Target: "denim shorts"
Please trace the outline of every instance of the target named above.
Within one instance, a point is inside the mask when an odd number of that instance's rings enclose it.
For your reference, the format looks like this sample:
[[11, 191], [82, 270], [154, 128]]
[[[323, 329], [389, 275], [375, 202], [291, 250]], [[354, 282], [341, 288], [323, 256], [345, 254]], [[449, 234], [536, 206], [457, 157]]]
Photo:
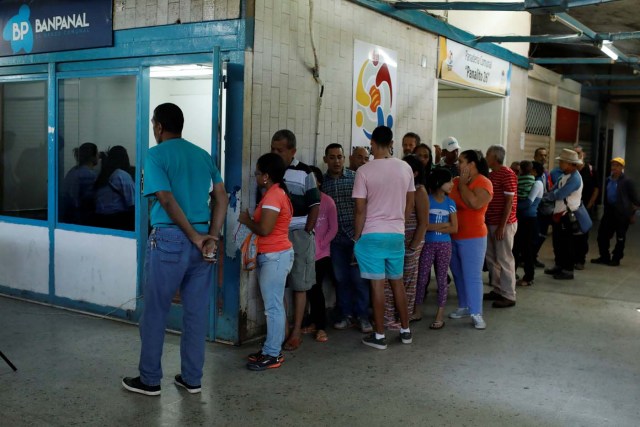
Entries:
[[362, 235], [360, 239], [355, 243], [354, 249], [355, 255], [359, 265], [362, 278], [374, 280], [389, 279], [401, 279], [403, 275], [405, 249], [404, 240], [404, 234], [394, 233], [371, 233]]

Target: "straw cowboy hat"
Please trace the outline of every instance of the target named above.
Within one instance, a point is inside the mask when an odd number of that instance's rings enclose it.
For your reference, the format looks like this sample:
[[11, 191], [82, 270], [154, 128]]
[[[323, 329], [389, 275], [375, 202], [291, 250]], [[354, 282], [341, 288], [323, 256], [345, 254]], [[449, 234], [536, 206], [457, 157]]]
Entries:
[[563, 149], [559, 157], [556, 157], [556, 160], [564, 161], [568, 163], [573, 163], [571, 164], [579, 165], [583, 164], [583, 162], [580, 158], [577, 152], [569, 149]]

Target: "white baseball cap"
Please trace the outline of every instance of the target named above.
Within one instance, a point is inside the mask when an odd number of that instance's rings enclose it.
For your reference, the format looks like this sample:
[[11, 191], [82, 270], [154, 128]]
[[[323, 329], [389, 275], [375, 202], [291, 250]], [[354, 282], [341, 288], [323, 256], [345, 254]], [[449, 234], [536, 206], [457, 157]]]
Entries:
[[460, 146], [456, 138], [452, 136], [449, 136], [442, 141], [442, 149], [447, 151], [452, 152], [456, 150], [460, 150]]

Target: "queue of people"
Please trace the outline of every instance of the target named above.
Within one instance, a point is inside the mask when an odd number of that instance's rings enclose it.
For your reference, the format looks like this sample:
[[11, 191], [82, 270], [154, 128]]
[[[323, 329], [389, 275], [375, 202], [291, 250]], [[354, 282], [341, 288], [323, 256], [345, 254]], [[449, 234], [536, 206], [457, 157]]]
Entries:
[[[337, 316], [332, 327], [337, 330], [359, 327], [364, 345], [384, 351], [388, 346], [386, 330], [398, 330], [397, 340], [408, 346], [414, 340], [409, 322], [420, 320], [427, 286], [434, 266], [437, 285], [437, 306], [431, 330], [444, 328], [450, 269], [457, 292], [457, 308], [447, 315], [451, 319], [469, 318], [474, 329], [486, 329], [482, 300], [491, 300], [494, 309], [516, 306], [516, 286], [533, 286], [537, 246], [548, 216], [553, 230], [554, 265], [544, 271], [559, 280], [571, 279], [586, 255], [583, 245], [588, 228], [583, 226], [579, 211], [585, 203], [592, 209], [599, 187], [593, 179], [586, 194], [583, 176], [594, 176], [581, 151], [563, 150], [556, 170], [545, 171], [546, 149], [536, 150], [536, 161], [521, 161], [511, 167], [504, 166], [505, 150], [499, 145], [490, 146], [486, 154], [474, 149], [462, 151], [455, 137], [446, 137], [433, 160], [431, 149], [414, 133], [407, 133], [402, 140], [403, 160], [393, 157], [393, 134], [390, 128], [380, 125], [371, 135], [370, 150], [357, 146], [349, 156], [350, 167], [345, 166], [346, 155], [341, 144], [331, 143], [324, 150], [325, 173], [296, 159], [296, 136], [286, 128], [273, 133], [270, 152], [258, 158], [254, 174], [260, 197], [253, 216], [245, 209], [238, 218], [255, 236], [257, 278], [265, 308], [267, 335], [260, 350], [248, 356], [247, 368], [256, 371], [278, 368], [286, 360], [282, 350], [293, 351], [301, 347], [304, 334], [313, 334], [315, 342], [324, 343], [330, 339], [323, 285], [326, 279], [335, 285]], [[163, 104], [154, 109], [153, 130], [158, 146], [151, 149], [146, 158], [144, 195], [152, 200], [151, 225], [143, 285], [145, 302], [140, 324], [141, 350], [138, 377], [125, 377], [121, 383], [126, 390], [147, 395], [160, 395], [162, 340], [172, 298], [179, 289], [184, 307], [183, 332], [181, 339], [181, 373], [175, 376], [175, 383], [190, 393], [199, 393], [204, 357], [208, 295], [219, 236], [228, 202], [220, 174], [209, 154], [180, 137], [184, 120], [181, 110], [173, 104]], [[599, 257], [591, 262], [617, 266], [624, 255], [625, 233], [640, 203], [632, 182], [623, 175], [624, 158], [612, 159], [612, 172], [605, 185], [605, 213], [598, 232]], [[95, 200], [107, 209], [117, 203], [101, 189], [106, 185], [119, 195], [128, 162], [125, 152], [116, 147], [109, 152], [114, 162], [83, 190], [86, 199], [93, 185]], [[93, 146], [82, 146], [74, 174], [86, 178], [95, 163]], [[285, 287], [291, 288], [293, 313], [287, 317]], [[483, 294], [483, 267], [489, 272], [490, 292]], [[616, 246], [610, 255], [609, 240], [616, 234]], [[518, 264], [525, 268], [522, 279], [515, 274]]]
[[[589, 209], [597, 197], [595, 180], [589, 194], [583, 194], [580, 170], [593, 171], [583, 167], [582, 151], [564, 150], [558, 158], [559, 166], [551, 172], [545, 171], [546, 149], [536, 149], [536, 160], [515, 162], [510, 168], [504, 165], [506, 154], [504, 146], [490, 146], [485, 155], [477, 150], [461, 151], [457, 138], [449, 137], [441, 142], [440, 164], [434, 165], [431, 148], [411, 131], [402, 137], [403, 163], [393, 156], [393, 133], [382, 125], [372, 134], [370, 150], [356, 146], [349, 156], [349, 167], [345, 167], [346, 156], [341, 144], [333, 143], [326, 147], [323, 159], [327, 169], [325, 175], [316, 169], [316, 182], [321, 189], [319, 223], [314, 224], [316, 258], [316, 279], [308, 293], [311, 310], [305, 327], [305, 308], [294, 292], [294, 323], [283, 348], [290, 350], [298, 348], [302, 341], [301, 334], [314, 334], [315, 342], [329, 341], [322, 285], [326, 278], [335, 285], [337, 316], [333, 329], [342, 330], [357, 326], [364, 335], [363, 344], [379, 349], [387, 348], [386, 330], [398, 330], [401, 343], [411, 343], [412, 337], [409, 322], [422, 319], [422, 306], [433, 266], [437, 285], [437, 310], [430, 329], [441, 329], [445, 326], [444, 313], [450, 280], [447, 273], [451, 270], [458, 297], [458, 308], [448, 314], [450, 319], [470, 318], [475, 329], [484, 329], [483, 300], [492, 301], [492, 308], [508, 308], [516, 305], [516, 286], [533, 286], [537, 263], [536, 248], [541, 228], [539, 217], [549, 216], [553, 231], [555, 261], [545, 272], [560, 280], [572, 279], [579, 255], [587, 252], [576, 247], [585, 244], [585, 233], [579, 233], [570, 221], [584, 196], [589, 200]], [[489, 272], [489, 284], [493, 289], [483, 295], [482, 269]], [[312, 183], [299, 181], [297, 185], [309, 191]], [[540, 215], [540, 207], [544, 201], [551, 211]], [[307, 207], [318, 201], [307, 194]], [[516, 272], [518, 265], [525, 269], [521, 278]], [[303, 223], [307, 231], [314, 223], [307, 220]], [[631, 204], [621, 197], [619, 205]], [[273, 152], [282, 155], [272, 142]], [[294, 166], [293, 157], [284, 161]]]

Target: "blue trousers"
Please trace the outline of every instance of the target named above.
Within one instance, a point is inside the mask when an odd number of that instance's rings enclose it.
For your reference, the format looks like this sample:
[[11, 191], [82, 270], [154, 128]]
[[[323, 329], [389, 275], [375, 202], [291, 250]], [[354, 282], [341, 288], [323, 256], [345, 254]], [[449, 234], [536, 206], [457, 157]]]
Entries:
[[292, 268], [294, 260], [294, 252], [292, 248], [284, 251], [259, 254], [257, 258], [257, 265], [258, 280], [265, 308], [265, 312], [267, 323], [267, 336], [262, 351], [263, 354], [275, 357], [279, 356], [285, 336], [285, 328], [286, 316], [283, 299], [285, 286], [288, 275]]
[[183, 232], [175, 228], [155, 228], [150, 235], [147, 244], [144, 271], [143, 298], [144, 306], [140, 324], [141, 349], [139, 367], [142, 383], [149, 385], [159, 385], [163, 376], [161, 362], [167, 317], [174, 297], [179, 288], [183, 310], [183, 323], [180, 347], [181, 361], [181, 374], [185, 382], [191, 385], [200, 385], [204, 361], [205, 341], [208, 325], [210, 292], [213, 268], [212, 264], [204, 261], [200, 250], [192, 244]]
[[370, 298], [369, 293], [369, 281], [361, 277], [360, 271], [358, 265], [354, 265], [354, 243], [349, 238], [339, 235], [331, 242], [330, 251], [330, 255], [336, 281], [336, 290], [337, 304], [343, 317], [349, 316], [368, 319], [369, 315]]
[[452, 240], [452, 254], [450, 266], [453, 275], [458, 298], [458, 308], [469, 308], [471, 314], [482, 314], [483, 291], [482, 276], [482, 271], [487, 245], [487, 236], [479, 238]]

